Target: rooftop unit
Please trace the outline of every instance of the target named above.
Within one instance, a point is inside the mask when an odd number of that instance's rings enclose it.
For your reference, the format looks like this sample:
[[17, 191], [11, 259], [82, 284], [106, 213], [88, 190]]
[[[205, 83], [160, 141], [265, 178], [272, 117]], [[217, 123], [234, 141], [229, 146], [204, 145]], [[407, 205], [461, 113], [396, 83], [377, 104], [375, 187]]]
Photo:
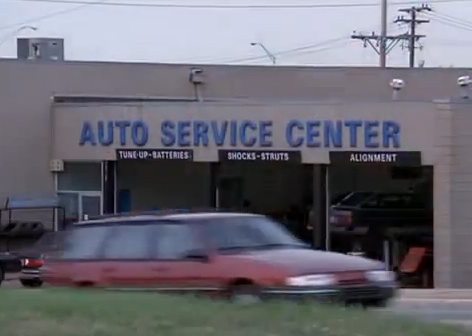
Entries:
[[17, 38], [17, 55], [18, 59], [35, 60], [64, 61], [64, 39], [60, 38]]

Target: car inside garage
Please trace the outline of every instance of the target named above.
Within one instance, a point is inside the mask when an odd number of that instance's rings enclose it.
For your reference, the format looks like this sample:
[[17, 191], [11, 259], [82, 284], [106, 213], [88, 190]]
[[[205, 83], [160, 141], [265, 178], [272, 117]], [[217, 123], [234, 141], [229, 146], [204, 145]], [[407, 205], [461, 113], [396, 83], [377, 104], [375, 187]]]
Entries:
[[375, 157], [370, 157], [355, 156], [353, 161], [349, 153], [338, 153], [331, 156], [331, 165], [329, 169], [329, 197], [330, 201], [329, 212], [329, 248], [334, 251], [359, 255], [383, 261], [389, 269], [396, 270], [406, 283], [413, 283], [415, 287], [431, 287], [433, 282], [433, 166], [421, 166], [420, 158], [412, 159], [419, 154], [405, 152], [406, 154], [399, 153], [393, 162], [387, 157], [376, 161]]

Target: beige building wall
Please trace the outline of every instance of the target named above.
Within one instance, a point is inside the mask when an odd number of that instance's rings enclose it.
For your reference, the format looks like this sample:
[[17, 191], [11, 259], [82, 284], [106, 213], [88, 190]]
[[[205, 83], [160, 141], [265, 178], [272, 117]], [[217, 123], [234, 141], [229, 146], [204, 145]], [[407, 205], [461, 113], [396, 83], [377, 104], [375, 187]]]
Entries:
[[472, 200], [472, 105], [467, 101], [439, 102], [436, 132], [436, 151], [434, 184], [435, 184], [434, 232], [435, 272], [435, 287], [452, 288], [470, 288], [472, 284], [472, 264], [470, 243], [472, 239], [472, 214], [470, 207]]

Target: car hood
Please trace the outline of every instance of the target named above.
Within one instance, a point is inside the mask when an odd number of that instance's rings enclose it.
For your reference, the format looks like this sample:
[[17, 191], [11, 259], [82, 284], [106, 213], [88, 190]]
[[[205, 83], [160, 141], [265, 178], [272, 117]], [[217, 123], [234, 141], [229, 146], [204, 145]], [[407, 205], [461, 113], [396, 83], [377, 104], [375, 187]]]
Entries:
[[326, 273], [330, 273], [350, 271], [363, 271], [377, 269], [383, 269], [383, 265], [381, 262], [360, 257], [347, 255], [339, 253], [313, 250], [309, 249], [278, 249], [274, 250], [256, 251], [237, 256], [239, 257], [252, 260], [284, 268], [295, 274]]

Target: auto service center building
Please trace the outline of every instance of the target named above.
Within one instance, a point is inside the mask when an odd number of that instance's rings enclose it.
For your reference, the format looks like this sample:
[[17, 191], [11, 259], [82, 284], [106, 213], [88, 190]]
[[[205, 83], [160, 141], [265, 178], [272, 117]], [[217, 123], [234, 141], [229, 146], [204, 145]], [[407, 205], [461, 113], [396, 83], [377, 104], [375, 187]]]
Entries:
[[[384, 170], [378, 168], [366, 172], [357, 168], [364, 163], [429, 166], [434, 167], [434, 225], [435, 287], [459, 288], [472, 286], [472, 263], [470, 245], [472, 237], [472, 107], [457, 86], [457, 78], [468, 73], [467, 69], [408, 69], [214, 66], [0, 60], [0, 96], [2, 104], [0, 122], [1, 155], [0, 196], [59, 194], [70, 216], [76, 215], [175, 207], [221, 206], [241, 198], [259, 200], [258, 206], [264, 208], [272, 198], [281, 204], [304, 194], [303, 173], [296, 173], [302, 164], [312, 176], [312, 199], [321, 223], [327, 218], [325, 189], [340, 191], [379, 185]], [[244, 190], [237, 184], [223, 195], [217, 178], [247, 174]], [[406, 86], [394, 97], [389, 83], [395, 78], [404, 80]], [[335, 163], [338, 178], [331, 182], [328, 177]], [[386, 191], [394, 188], [397, 182], [384, 182]], [[276, 173], [269, 170], [272, 164], [281, 167]]]

